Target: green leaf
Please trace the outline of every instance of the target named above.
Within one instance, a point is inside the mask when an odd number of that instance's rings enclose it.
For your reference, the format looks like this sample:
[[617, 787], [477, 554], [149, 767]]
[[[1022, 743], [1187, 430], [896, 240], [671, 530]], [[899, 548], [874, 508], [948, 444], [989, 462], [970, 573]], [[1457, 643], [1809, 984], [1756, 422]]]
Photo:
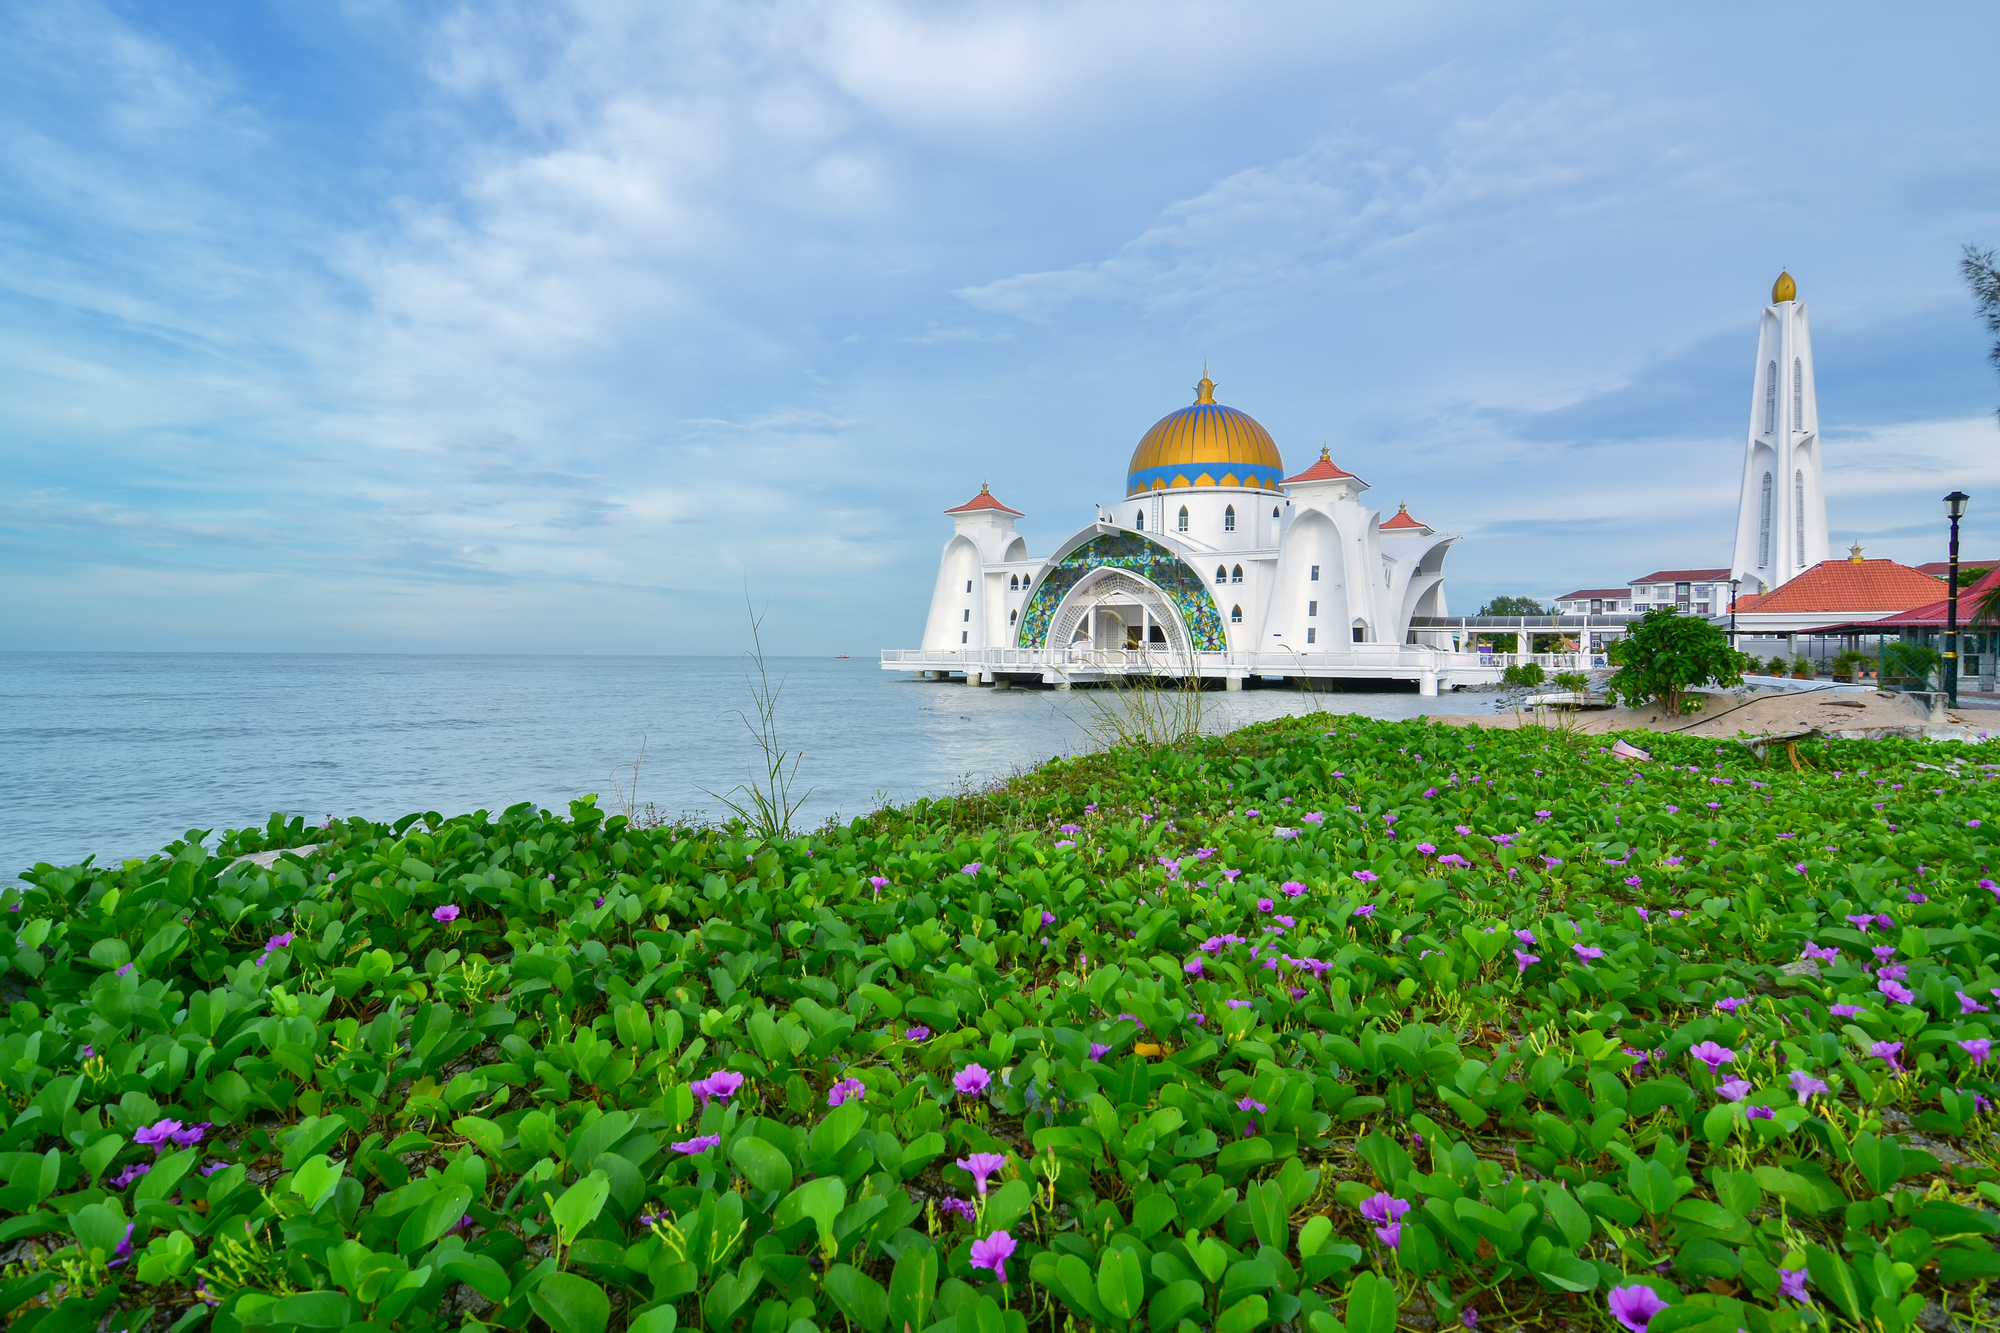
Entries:
[[569, 1187], [551, 1206], [551, 1217], [558, 1229], [559, 1242], [566, 1247], [599, 1215], [609, 1194], [610, 1185], [608, 1175], [601, 1171], [593, 1171]]
[[1178, 1209], [1172, 1197], [1164, 1193], [1156, 1193], [1139, 1200], [1133, 1207], [1133, 1225], [1143, 1240], [1151, 1236], [1173, 1221], [1178, 1214]]
[[556, 1272], [546, 1275], [528, 1294], [529, 1305], [558, 1333], [605, 1333], [610, 1319], [610, 1302], [604, 1290], [592, 1281], [573, 1273]]
[[660, 1304], [634, 1317], [627, 1327], [627, 1333], [674, 1333], [677, 1325], [677, 1312], [672, 1304]]
[[1891, 1138], [1863, 1132], [1853, 1140], [1851, 1147], [1853, 1163], [1877, 1194], [1885, 1193], [1903, 1177], [1903, 1155], [1899, 1145]]
[[1557, 1184], [1544, 1187], [1543, 1200], [1548, 1214], [1573, 1251], [1588, 1243], [1593, 1230], [1593, 1224], [1589, 1214], [1568, 1190]]
[[127, 1220], [122, 1211], [109, 1204], [91, 1204], [77, 1210], [70, 1219], [72, 1231], [85, 1255], [89, 1255], [93, 1250], [101, 1251], [106, 1260], [110, 1259], [126, 1235]]
[[929, 1322], [929, 1313], [934, 1296], [938, 1269], [938, 1253], [927, 1244], [912, 1243], [906, 1246], [897, 1257], [888, 1291], [888, 1327], [899, 1332], [906, 1324], [913, 1330], [927, 1329]]
[[1192, 1280], [1182, 1279], [1168, 1284], [1153, 1295], [1148, 1306], [1148, 1323], [1153, 1333], [1165, 1333], [1176, 1326], [1183, 1317], [1200, 1307], [1204, 1300], [1204, 1290], [1201, 1284]]
[[831, 1241], [834, 1222], [845, 1204], [846, 1190], [844, 1182], [838, 1176], [823, 1176], [799, 1186], [780, 1202], [774, 1218], [775, 1227], [781, 1230], [809, 1217], [816, 1222], [820, 1241], [823, 1247]]
[[888, 1318], [890, 1299], [888, 1294], [878, 1282], [850, 1265], [842, 1263], [828, 1269], [823, 1280], [824, 1289], [846, 1317], [870, 1333], [882, 1333]]
[[1266, 1322], [1269, 1315], [1269, 1308], [1265, 1297], [1259, 1294], [1252, 1294], [1241, 1299], [1222, 1313], [1215, 1323], [1216, 1333], [1249, 1333]]
[[1110, 1326], [1112, 1317], [1099, 1299], [1096, 1286], [1083, 1259], [1073, 1254], [1063, 1254], [1057, 1261], [1055, 1275], [1062, 1292], [1072, 1306], [1085, 1314], [1090, 1320], [1099, 1325]]
[[1033, 1201], [1032, 1188], [1023, 1180], [1013, 1180], [992, 1191], [988, 1197], [982, 1219], [982, 1228], [987, 1234], [999, 1230], [1007, 1230], [1027, 1212]]
[[487, 1299], [505, 1305], [512, 1290], [512, 1284], [505, 1270], [493, 1259], [484, 1255], [462, 1254], [443, 1263], [441, 1271], [448, 1277], [467, 1284]]
[[761, 1138], [746, 1135], [737, 1139], [730, 1147], [729, 1158], [757, 1190], [768, 1192], [788, 1190], [793, 1180], [791, 1165], [781, 1151]]
[[473, 1196], [473, 1189], [461, 1182], [454, 1181], [446, 1184], [425, 1203], [412, 1211], [399, 1230], [396, 1244], [397, 1252], [405, 1256], [414, 1256], [437, 1241], [464, 1216]]
[[306, 1201], [309, 1211], [315, 1211], [331, 1197], [344, 1173], [345, 1164], [335, 1162], [323, 1154], [312, 1157], [301, 1164], [292, 1176], [290, 1189]]
[[295, 1327], [309, 1329], [344, 1329], [352, 1320], [353, 1304], [345, 1294], [332, 1291], [311, 1291], [283, 1297], [261, 1311], [259, 1325], [270, 1327]]
[[1290, 1250], [1289, 1211], [1282, 1188], [1273, 1180], [1249, 1185], [1246, 1189], [1246, 1201], [1254, 1234], [1260, 1243], [1278, 1252]]
[[1372, 1272], [1365, 1272], [1356, 1276], [1349, 1288], [1345, 1323], [1348, 1333], [1394, 1333], [1399, 1310], [1395, 1287], [1393, 1283]]
[[828, 1160], [838, 1155], [855, 1136], [865, 1122], [867, 1113], [865, 1105], [859, 1101], [849, 1101], [831, 1111], [812, 1131], [808, 1141], [807, 1154], [808, 1162]]
[[1108, 1248], [1101, 1253], [1096, 1289], [1100, 1303], [1118, 1320], [1129, 1321], [1141, 1310], [1145, 1294], [1145, 1278], [1138, 1256], [1128, 1249]]
[[1327, 1214], [1315, 1214], [1301, 1226], [1297, 1242], [1297, 1248], [1301, 1258], [1309, 1258], [1318, 1253], [1332, 1233], [1332, 1220]]
[[1856, 1288], [1854, 1274], [1847, 1264], [1816, 1243], [1806, 1248], [1807, 1264], [1814, 1286], [1851, 1319], [1859, 1320], [1863, 1307], [1861, 1297]]
[[1266, 1137], [1257, 1137], [1236, 1140], [1226, 1145], [1218, 1152], [1214, 1164], [1216, 1173], [1226, 1181], [1233, 1182], [1252, 1170], [1273, 1160], [1274, 1152], [1271, 1142]]

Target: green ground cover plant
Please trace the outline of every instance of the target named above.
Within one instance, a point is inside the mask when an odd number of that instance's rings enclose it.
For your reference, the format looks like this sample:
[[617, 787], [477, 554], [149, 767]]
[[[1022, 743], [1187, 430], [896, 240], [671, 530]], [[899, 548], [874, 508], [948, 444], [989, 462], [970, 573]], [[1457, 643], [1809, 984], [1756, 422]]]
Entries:
[[[1809, 1326], [1906, 1333], [1935, 1302], [1968, 1326], [1990, 1322], [1983, 1289], [2000, 1271], [1992, 1038], [2000, 965], [1990, 769], [1978, 746], [1891, 741], [1806, 743], [1761, 760], [1741, 744], [1650, 736], [1651, 763], [1615, 758], [1608, 738], [1316, 716], [1212, 738], [1056, 761], [996, 791], [909, 806], [778, 842], [732, 828], [638, 828], [595, 807], [266, 826], [118, 865], [38, 866], [8, 891], [0, 1140], [0, 1310], [13, 1330], [550, 1328], [563, 1333], [1019, 1333], [1052, 1330], [1374, 1333], [1459, 1326], [1780, 1333]], [[269, 870], [237, 858], [288, 847]]]

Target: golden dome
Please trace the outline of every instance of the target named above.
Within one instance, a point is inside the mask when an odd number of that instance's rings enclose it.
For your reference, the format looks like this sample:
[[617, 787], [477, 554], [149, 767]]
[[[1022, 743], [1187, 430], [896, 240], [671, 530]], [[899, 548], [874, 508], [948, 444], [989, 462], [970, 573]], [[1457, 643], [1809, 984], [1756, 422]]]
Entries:
[[1772, 288], [1772, 303], [1795, 301], [1797, 293], [1796, 284], [1789, 272], [1782, 272]]
[[1214, 382], [1203, 372], [1194, 404], [1164, 417], [1147, 432], [1133, 452], [1128, 469], [1128, 494], [1196, 487], [1240, 487], [1276, 491], [1284, 475], [1280, 452], [1269, 432], [1246, 413], [1214, 403]]

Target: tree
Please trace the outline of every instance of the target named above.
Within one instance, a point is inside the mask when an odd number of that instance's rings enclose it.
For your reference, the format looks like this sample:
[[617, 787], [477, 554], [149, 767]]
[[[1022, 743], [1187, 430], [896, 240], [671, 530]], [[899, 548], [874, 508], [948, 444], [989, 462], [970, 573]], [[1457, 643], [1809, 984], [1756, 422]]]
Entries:
[[1511, 596], [1501, 596], [1493, 599], [1475, 614], [1482, 616], [1543, 616], [1551, 613], [1532, 598]]
[[1961, 272], [1972, 291], [1978, 312], [1989, 333], [1996, 335], [1995, 342], [1988, 359], [2000, 370], [2000, 262], [1996, 262], [1995, 250], [1989, 248], [1983, 250], [1968, 244], [1962, 247]]
[[1675, 606], [1655, 607], [1608, 648], [1608, 657], [1617, 670], [1605, 685], [1606, 696], [1632, 707], [1658, 700], [1670, 715], [1680, 715], [1685, 694], [1708, 682], [1725, 687], [1740, 684], [1744, 671], [1755, 669], [1755, 659], [1730, 647], [1726, 633], [1704, 619], [1681, 615]]

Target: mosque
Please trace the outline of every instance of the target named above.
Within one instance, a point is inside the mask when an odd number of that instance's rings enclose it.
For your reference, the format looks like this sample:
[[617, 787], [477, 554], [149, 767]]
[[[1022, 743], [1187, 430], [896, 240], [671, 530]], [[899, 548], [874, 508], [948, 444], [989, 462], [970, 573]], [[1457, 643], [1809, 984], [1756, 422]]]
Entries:
[[1269, 675], [1414, 680], [1424, 694], [1454, 683], [1452, 664], [1468, 656], [1415, 643], [1411, 620], [1445, 616], [1443, 560], [1457, 538], [1440, 534], [1401, 507], [1387, 520], [1363, 498], [1369, 483], [1334, 463], [1325, 448], [1311, 465], [1288, 477], [1276, 440], [1254, 417], [1218, 402], [1205, 369], [1193, 404], [1163, 417], [1139, 440], [1127, 467], [1124, 502], [1104, 509], [1046, 556], [1032, 556], [1014, 524], [1022, 515], [982, 488], [971, 500], [948, 511], [955, 529], [944, 548], [920, 650], [885, 650], [882, 667], [989, 684], [1067, 684], [1138, 673], [1219, 680], [1230, 690]]

